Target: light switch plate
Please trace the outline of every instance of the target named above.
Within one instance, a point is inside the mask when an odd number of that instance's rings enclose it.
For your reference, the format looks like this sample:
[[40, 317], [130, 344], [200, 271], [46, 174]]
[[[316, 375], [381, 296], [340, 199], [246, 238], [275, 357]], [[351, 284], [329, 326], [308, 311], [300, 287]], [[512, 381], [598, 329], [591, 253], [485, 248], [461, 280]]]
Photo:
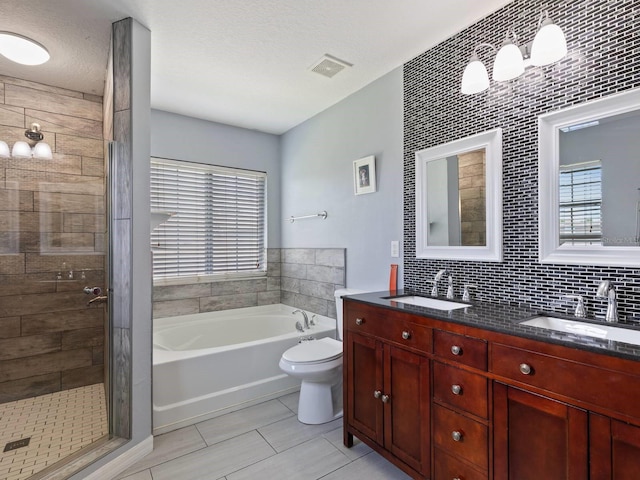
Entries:
[[391, 257], [396, 258], [400, 257], [399, 256], [399, 241], [395, 240], [397, 241], [391, 241]]

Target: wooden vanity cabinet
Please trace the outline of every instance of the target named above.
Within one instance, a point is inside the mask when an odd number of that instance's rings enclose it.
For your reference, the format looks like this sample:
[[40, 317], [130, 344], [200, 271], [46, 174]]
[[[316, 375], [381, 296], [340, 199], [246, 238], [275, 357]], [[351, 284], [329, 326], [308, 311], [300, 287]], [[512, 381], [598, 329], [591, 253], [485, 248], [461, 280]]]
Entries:
[[588, 479], [588, 429], [587, 412], [569, 405], [496, 382], [494, 388], [494, 480], [518, 479], [525, 480], [553, 479], [558, 480]]
[[351, 446], [355, 435], [416, 479], [458, 480], [616, 480], [640, 477], [640, 362], [570, 347], [408, 314], [347, 300], [345, 306], [344, 381], [345, 445]]
[[[366, 308], [346, 308], [345, 325], [344, 373], [345, 409], [345, 445], [352, 446], [353, 434], [390, 460], [414, 478], [428, 478], [430, 470], [430, 437], [429, 432], [430, 410], [430, 384], [429, 359], [420, 352], [419, 348], [430, 350], [430, 330], [418, 325], [414, 325], [390, 311], [392, 319], [385, 319], [384, 314], [374, 314]], [[390, 321], [401, 329], [392, 328], [387, 333], [381, 325]]]

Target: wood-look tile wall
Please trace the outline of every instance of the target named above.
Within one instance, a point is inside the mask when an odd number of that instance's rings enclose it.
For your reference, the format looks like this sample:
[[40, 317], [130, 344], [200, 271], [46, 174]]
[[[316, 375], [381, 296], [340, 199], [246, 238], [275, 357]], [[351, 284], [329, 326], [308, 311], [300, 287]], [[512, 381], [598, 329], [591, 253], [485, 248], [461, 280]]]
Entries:
[[100, 97], [8, 77], [0, 76], [0, 139], [12, 146], [17, 140], [25, 140], [24, 131], [33, 122], [38, 122], [53, 152], [53, 160], [28, 160], [0, 159], [0, 403], [104, 381], [104, 354], [105, 316], [103, 306], [87, 307], [88, 297], [81, 291], [85, 285], [104, 287], [106, 217], [105, 212], [105, 174], [102, 129], [102, 102]]
[[254, 306], [280, 303], [335, 318], [336, 314], [334, 293], [336, 289], [344, 287], [346, 278], [346, 250], [337, 248], [321, 248], [287, 249], [269, 248], [267, 252], [267, 276], [254, 279], [249, 279], [165, 286], [153, 286], [153, 316], [157, 318], [231, 309]]

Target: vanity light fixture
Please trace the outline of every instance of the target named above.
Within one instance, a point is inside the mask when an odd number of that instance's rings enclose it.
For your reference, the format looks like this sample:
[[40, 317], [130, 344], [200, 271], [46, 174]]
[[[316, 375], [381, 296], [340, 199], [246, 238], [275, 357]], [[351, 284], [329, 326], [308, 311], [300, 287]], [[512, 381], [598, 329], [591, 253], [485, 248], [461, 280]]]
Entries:
[[545, 9], [541, 14], [538, 24], [537, 32], [532, 42], [522, 45], [518, 45], [518, 40], [513, 28], [508, 29], [502, 47], [498, 50], [490, 44], [484, 43], [480, 44], [476, 47], [464, 71], [461, 84], [461, 93], [468, 95], [482, 92], [489, 87], [489, 80], [486, 66], [479, 60], [476, 51], [479, 46], [489, 46], [497, 52], [494, 62], [492, 74], [493, 81], [508, 81], [516, 78], [523, 74], [528, 65], [541, 66], [548, 65], [558, 61], [566, 56], [567, 50], [566, 40], [564, 34], [558, 25], [554, 24]]
[[48, 61], [50, 57], [48, 50], [43, 46], [37, 42], [29, 38], [15, 33], [4, 31], [0, 33], [0, 54], [12, 61], [20, 64], [33, 66], [42, 64]]
[[9, 148], [6, 142], [0, 140], [0, 158], [28, 159], [31, 158], [46, 160], [52, 160], [53, 156], [51, 148], [47, 143], [43, 141], [44, 136], [40, 129], [39, 123], [32, 123], [29, 129], [25, 130], [25, 135], [29, 141], [16, 141], [13, 146], [10, 153]]

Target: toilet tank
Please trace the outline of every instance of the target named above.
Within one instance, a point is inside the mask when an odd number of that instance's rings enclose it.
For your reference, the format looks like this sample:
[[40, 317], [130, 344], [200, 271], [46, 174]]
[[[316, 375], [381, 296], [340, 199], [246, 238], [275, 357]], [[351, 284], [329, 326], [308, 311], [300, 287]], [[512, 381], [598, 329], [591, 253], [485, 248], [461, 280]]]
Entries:
[[336, 305], [337, 321], [337, 339], [341, 341], [343, 340], [343, 303], [342, 296], [349, 295], [353, 295], [357, 294], [366, 293], [366, 291], [357, 289], [347, 288], [337, 289], [334, 293]]

